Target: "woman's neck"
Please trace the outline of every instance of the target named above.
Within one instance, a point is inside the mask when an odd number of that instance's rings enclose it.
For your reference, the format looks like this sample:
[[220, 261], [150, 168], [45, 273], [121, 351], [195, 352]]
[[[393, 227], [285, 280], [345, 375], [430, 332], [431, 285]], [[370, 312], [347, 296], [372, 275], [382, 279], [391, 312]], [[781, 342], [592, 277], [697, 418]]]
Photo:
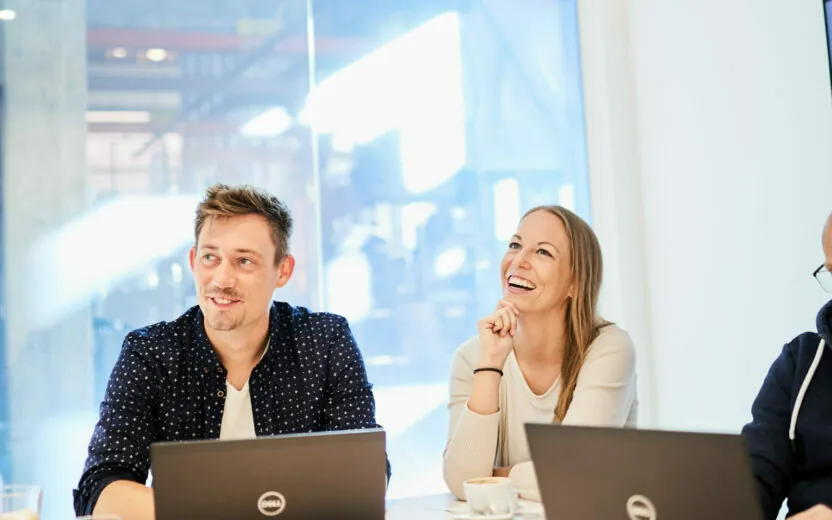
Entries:
[[517, 360], [536, 364], [557, 365], [561, 363], [566, 342], [566, 318], [565, 309], [554, 312], [527, 314], [521, 313], [518, 317], [517, 333], [514, 339], [514, 350]]

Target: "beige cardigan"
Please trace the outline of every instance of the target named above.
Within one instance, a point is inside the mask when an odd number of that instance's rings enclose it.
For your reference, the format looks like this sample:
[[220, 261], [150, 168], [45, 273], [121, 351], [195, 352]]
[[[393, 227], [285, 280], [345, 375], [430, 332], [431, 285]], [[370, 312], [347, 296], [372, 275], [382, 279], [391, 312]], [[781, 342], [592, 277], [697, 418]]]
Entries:
[[[507, 379], [512, 376], [507, 372], [500, 384], [500, 411], [490, 415], [478, 415], [466, 406], [473, 387], [474, 376], [473, 371], [481, 355], [478, 340], [475, 336], [459, 347], [454, 356], [451, 372], [449, 409], [450, 415], [448, 440], [443, 458], [443, 474], [447, 486], [456, 497], [464, 499], [462, 484], [467, 479], [492, 475], [494, 466], [507, 466], [508, 454], [517, 441], [507, 437], [506, 418], [507, 391], [514, 387]], [[635, 427], [637, 419], [636, 371], [635, 349], [629, 335], [619, 327], [611, 325], [604, 328], [588, 349], [587, 356], [579, 376], [571, 405], [562, 423], [573, 425]], [[524, 499], [540, 500], [533, 464], [529, 461], [514, 465], [509, 476]]]

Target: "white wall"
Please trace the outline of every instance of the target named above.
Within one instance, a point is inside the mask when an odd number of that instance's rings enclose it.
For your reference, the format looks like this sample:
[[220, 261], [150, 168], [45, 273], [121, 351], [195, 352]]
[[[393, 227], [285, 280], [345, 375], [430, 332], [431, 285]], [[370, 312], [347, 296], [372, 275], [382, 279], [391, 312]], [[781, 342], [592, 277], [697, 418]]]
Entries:
[[706, 430], [737, 430], [749, 417], [749, 407], [768, 368], [784, 344], [801, 331], [814, 328], [815, 313], [827, 297], [809, 276], [822, 261], [819, 230], [832, 206], [832, 100], [821, 2], [817, 0], [700, 0], [696, 2], [657, 0], [580, 0], [580, 6], [589, 155], [594, 217], [608, 262], [604, 305], [608, 315], [632, 330], [640, 348], [644, 426]]

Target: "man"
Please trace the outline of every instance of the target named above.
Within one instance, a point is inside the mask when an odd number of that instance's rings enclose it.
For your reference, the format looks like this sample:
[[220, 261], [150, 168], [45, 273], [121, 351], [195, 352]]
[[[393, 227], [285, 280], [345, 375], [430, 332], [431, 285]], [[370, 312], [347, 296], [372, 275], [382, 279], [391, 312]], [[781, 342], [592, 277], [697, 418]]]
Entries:
[[[792, 520], [832, 519], [832, 432], [832, 300], [820, 310], [817, 319], [817, 333], [808, 332], [800, 335], [787, 345], [772, 366], [752, 407], [753, 421], [742, 430], [747, 441], [765, 519], [775, 520], [784, 499], [788, 497], [788, 505]], [[832, 293], [832, 213], [823, 230], [822, 243], [826, 262], [813, 273], [824, 289]]]
[[153, 490], [146, 487], [151, 443], [159, 441], [250, 438], [266, 435], [376, 427], [373, 396], [361, 355], [345, 318], [272, 301], [273, 290], [283, 287], [292, 276], [295, 260], [287, 251], [293, 221], [286, 206], [276, 198], [253, 188], [217, 185], [209, 189], [197, 209], [195, 228], [196, 243], [189, 253], [199, 304], [172, 322], [162, 322], [129, 333], [113, 370], [89, 449], [89, 455], [74, 498], [76, 514], [118, 514], [125, 520], [154, 518]]

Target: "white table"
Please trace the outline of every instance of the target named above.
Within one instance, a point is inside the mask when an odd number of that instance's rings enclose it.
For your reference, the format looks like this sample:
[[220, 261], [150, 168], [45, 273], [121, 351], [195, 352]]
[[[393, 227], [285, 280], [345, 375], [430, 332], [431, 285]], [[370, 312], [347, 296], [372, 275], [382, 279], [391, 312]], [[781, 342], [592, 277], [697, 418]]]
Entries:
[[[387, 502], [386, 520], [454, 520], [453, 512], [462, 513], [467, 511], [467, 505], [463, 502], [456, 501], [451, 494], [441, 494], [391, 500]], [[535, 502], [520, 500], [520, 510], [514, 519], [544, 520], [542, 504]]]

